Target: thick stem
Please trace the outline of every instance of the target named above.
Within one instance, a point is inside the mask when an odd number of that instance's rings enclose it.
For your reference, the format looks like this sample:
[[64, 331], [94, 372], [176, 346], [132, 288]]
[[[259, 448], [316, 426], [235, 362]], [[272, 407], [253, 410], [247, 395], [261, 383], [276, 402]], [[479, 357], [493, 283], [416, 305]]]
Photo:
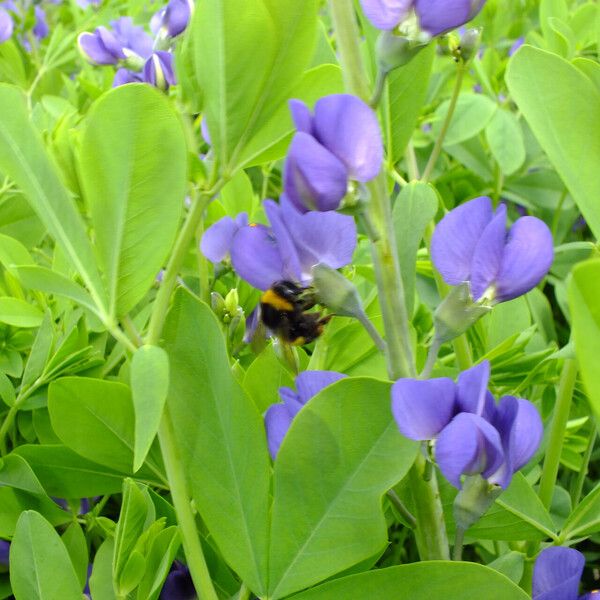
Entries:
[[441, 153], [444, 141], [454, 114], [460, 93], [465, 72], [466, 72], [466, 65], [462, 62], [458, 62], [457, 74], [454, 87], [453, 92], [445, 119], [443, 123], [426, 167], [421, 179], [424, 182], [428, 182], [436, 165], [438, 159]]
[[409, 474], [411, 491], [414, 499], [415, 515], [417, 522], [415, 533], [419, 554], [422, 560], [446, 560], [450, 559], [448, 542], [444, 518], [435, 471], [432, 471], [429, 480], [425, 481], [426, 459], [420, 453]]
[[455, 539], [452, 558], [455, 561], [462, 561], [462, 554], [464, 542], [465, 532], [463, 528], [457, 526], [455, 534]]
[[570, 411], [573, 393], [578, 371], [578, 363], [573, 359], [566, 359], [563, 365], [554, 413], [550, 429], [546, 453], [543, 466], [538, 495], [544, 506], [550, 508], [555, 484], [558, 473], [565, 432]]

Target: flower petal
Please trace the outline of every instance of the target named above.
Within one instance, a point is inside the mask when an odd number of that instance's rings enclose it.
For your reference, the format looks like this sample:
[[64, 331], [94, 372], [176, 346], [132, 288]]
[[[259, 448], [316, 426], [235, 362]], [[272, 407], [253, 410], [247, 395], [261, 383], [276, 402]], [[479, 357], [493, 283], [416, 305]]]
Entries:
[[334, 269], [338, 269], [350, 263], [357, 243], [357, 233], [355, 221], [351, 216], [343, 215], [334, 211], [322, 212], [309, 212], [302, 214], [296, 210], [284, 194], [280, 199], [280, 204], [282, 215], [288, 230], [293, 238], [298, 254], [304, 281], [310, 281], [312, 277], [312, 267], [317, 264], [322, 263]]
[[474, 300], [479, 300], [486, 290], [495, 282], [501, 267], [507, 234], [506, 229], [506, 206], [502, 204], [498, 208], [494, 216], [483, 232], [475, 249], [471, 265], [471, 294]]
[[183, 32], [186, 28], [190, 19], [191, 13], [191, 7], [188, 0], [170, 0], [166, 7], [162, 22], [167, 29], [169, 36], [174, 37]]
[[472, 261], [476, 246], [483, 232], [493, 217], [492, 204], [488, 197], [479, 197], [457, 207], [444, 216], [437, 226], [433, 234], [431, 242], [431, 259], [446, 283], [450, 285], [457, 285], [470, 279]]
[[378, 120], [373, 110], [365, 103], [357, 97], [347, 94], [340, 94], [326, 96], [318, 100], [315, 106], [313, 122], [313, 128], [316, 139], [346, 165], [350, 178], [363, 182], [373, 179], [380, 171], [383, 159], [383, 147]]
[[279, 394], [290, 415], [293, 417], [299, 412], [304, 405], [305, 402], [301, 400], [299, 394], [292, 389], [288, 387], [280, 387], [278, 391]]
[[115, 57], [105, 46], [97, 32], [93, 34], [88, 32], [84, 32], [78, 36], [78, 43], [81, 50], [87, 57], [91, 61], [99, 65], [103, 65], [116, 64], [118, 61], [118, 57]]
[[264, 203], [265, 212], [271, 224], [272, 230], [278, 245], [280, 255], [282, 262], [282, 272], [283, 276], [279, 279], [286, 279], [301, 283], [305, 283], [302, 276], [302, 271], [297, 246], [291, 234], [291, 230], [288, 223], [286, 222], [283, 208], [272, 200], [266, 200]]
[[554, 254], [552, 233], [544, 222], [535, 217], [528, 216], [520, 218], [516, 221], [509, 232], [502, 260], [502, 265], [496, 281], [496, 300], [500, 302], [512, 299], [528, 292], [540, 282], [547, 273], [552, 265]]
[[214, 263], [218, 263], [226, 258], [230, 251], [233, 239], [239, 228], [235, 222], [231, 217], [227, 216], [212, 224], [205, 232], [202, 237], [200, 247], [204, 256]]
[[486, 0], [416, 0], [415, 7], [421, 29], [433, 36], [439, 35], [446, 32], [461, 26], [474, 18], [483, 6]]
[[455, 411], [455, 402], [456, 386], [450, 378], [441, 378], [425, 380], [405, 379], [397, 380], [392, 387], [391, 393], [392, 401], [392, 412], [400, 431], [405, 437], [415, 440], [427, 440], [435, 438], [451, 420]]
[[560, 547], [548, 547], [539, 554], [535, 563], [533, 573], [533, 600], [577, 600], [579, 585], [585, 564], [585, 558], [580, 552], [572, 548]]
[[458, 406], [461, 412], [469, 412], [480, 416], [484, 416], [484, 410], [486, 406], [487, 387], [490, 375], [490, 362], [486, 360], [459, 374], [457, 382], [457, 400]]
[[[0, 43], [2, 43], [9, 39], [12, 35], [14, 27], [13, 21], [10, 15], [4, 8], [0, 7]], [[92, 35], [91, 33], [86, 35]]]
[[300, 131], [294, 137], [289, 149], [284, 168], [284, 189], [286, 194], [298, 210], [305, 212], [309, 210], [327, 211], [336, 210], [347, 191], [347, 170], [343, 163], [311, 136]]
[[312, 136], [313, 135], [312, 126], [312, 116], [309, 108], [303, 101], [296, 99], [291, 99], [288, 104], [294, 124], [298, 132], [303, 132]]
[[293, 418], [284, 404], [278, 403], [270, 406], [265, 413], [265, 425], [267, 436], [268, 449], [272, 459], [274, 460], [279, 450], [281, 444], [292, 422]]
[[171, 570], [166, 579], [160, 594], [159, 600], [190, 600], [197, 597], [189, 569], [184, 565], [175, 560]]
[[0, 565], [6, 566], [10, 565], [9, 564], [10, 542], [4, 540], [0, 540]]
[[390, 30], [395, 28], [405, 17], [414, 0], [360, 0], [365, 15], [376, 28], [383, 30]]
[[304, 371], [297, 376], [295, 381], [298, 392], [299, 399], [302, 404], [306, 404], [310, 399], [318, 394], [322, 390], [337, 381], [346, 377], [346, 375], [332, 371]]
[[503, 461], [503, 451], [500, 436], [496, 429], [481, 417], [470, 413], [460, 413], [440, 433], [435, 446], [435, 453], [436, 461], [444, 477], [456, 488], [461, 488], [461, 476], [480, 474], [486, 479], [490, 473], [496, 472]]
[[271, 230], [263, 225], [251, 225], [240, 229], [234, 238], [230, 250], [232, 264], [237, 274], [253, 286], [262, 290], [266, 290], [275, 282], [285, 278], [283, 274], [283, 263], [279, 251], [279, 246]]

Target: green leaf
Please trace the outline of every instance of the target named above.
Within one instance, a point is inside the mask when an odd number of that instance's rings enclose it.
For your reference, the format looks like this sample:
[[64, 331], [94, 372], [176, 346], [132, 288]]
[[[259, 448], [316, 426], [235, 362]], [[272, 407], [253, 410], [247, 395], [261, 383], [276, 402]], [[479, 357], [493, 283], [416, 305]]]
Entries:
[[87, 580], [89, 556], [86, 538], [81, 526], [77, 521], [73, 521], [67, 528], [61, 537], [64, 544], [68, 552], [80, 584], [80, 588], [84, 588]]
[[159, 533], [153, 540], [149, 551], [146, 557], [146, 571], [137, 591], [137, 600], [155, 600], [159, 595], [166, 577], [171, 567], [177, 553], [180, 543], [179, 535], [177, 527], [172, 526], [167, 528]]
[[56, 168], [47, 155], [40, 136], [31, 123], [24, 94], [16, 88], [0, 83], [0, 171], [11, 178], [20, 188], [51, 236], [55, 239], [82, 278], [99, 308], [102, 312], [106, 312], [106, 293], [95, 260], [91, 245], [87, 237], [83, 220], [78, 212], [75, 204], [62, 183]]
[[67, 498], [79, 498], [118, 493], [121, 489], [124, 474], [84, 458], [66, 446], [60, 445], [30, 445], [26, 444], [18, 447], [14, 452], [25, 459], [47, 492], [53, 496]]
[[8, 270], [12, 272], [12, 267], [17, 266], [35, 264], [29, 252], [21, 242], [9, 236], [0, 233], [0, 263]]
[[564, 525], [562, 535], [566, 539], [586, 537], [596, 532], [600, 531], [600, 485], [598, 485], [585, 497], [570, 515]]
[[[190, 491], [200, 514], [226, 560], [255, 594], [265, 595], [268, 546], [270, 468], [265, 435], [262, 419], [255, 406], [232, 377], [224, 341], [219, 324], [209, 307], [199, 301], [186, 291], [179, 289], [165, 326], [165, 345], [170, 361], [170, 386], [167, 404], [180, 453], [182, 469], [188, 474]], [[198, 342], [198, 332], [202, 332], [202, 341]]]
[[45, 315], [42, 323], [35, 338], [30, 354], [25, 367], [21, 384], [24, 389], [32, 385], [35, 381], [42, 373], [49, 359], [54, 337], [54, 333], [52, 325], [52, 318], [49, 310]]
[[257, 130], [262, 127], [280, 105], [289, 98], [289, 92], [298, 81], [311, 60], [316, 42], [317, 26], [317, 2], [313, 0], [206, 0], [197, 7], [189, 33], [194, 39], [193, 47], [196, 76], [205, 94], [205, 111], [212, 142], [223, 170], [234, 171], [240, 153]]
[[274, 495], [269, 568], [269, 597], [280, 598], [319, 582], [381, 551], [387, 543], [387, 528], [381, 505], [382, 497], [388, 489], [403, 478], [414, 461], [419, 445], [401, 436], [390, 410], [390, 384], [369, 378], [354, 378], [340, 381], [326, 389], [308, 403], [296, 417], [283, 442], [275, 462]]
[[526, 153], [523, 134], [520, 123], [515, 115], [510, 111], [499, 108], [494, 114], [491, 120], [486, 127], [486, 138], [491, 151], [501, 170], [504, 175], [511, 175], [521, 167], [525, 161], [526, 157]]
[[37, 307], [25, 301], [10, 297], [0, 297], [0, 322], [22, 328], [37, 327], [41, 325], [44, 315]]
[[52, 526], [37, 512], [30, 510], [23, 512], [18, 522], [10, 550], [10, 578], [15, 600], [80, 600], [82, 595], [81, 588], [66, 548], [61, 539]]
[[135, 417], [135, 442], [133, 471], [137, 471], [142, 465], [158, 431], [169, 386], [169, 357], [163, 349], [155, 346], [143, 346], [136, 351], [133, 357], [131, 365], [131, 388]]
[[180, 120], [165, 95], [150, 86], [141, 84], [115, 88], [101, 97], [94, 105], [88, 114], [81, 142], [80, 157], [81, 180], [85, 199], [90, 211], [99, 263], [107, 285], [109, 300], [109, 315], [113, 317], [125, 315], [147, 293], [172, 247], [179, 223], [186, 187], [187, 151], [185, 138]]
[[600, 93], [588, 77], [567, 61], [551, 53], [524, 45], [509, 62], [506, 79], [510, 92], [543, 149], [568, 188], [596, 238], [600, 238], [600, 208], [596, 199], [600, 197], [600, 180], [597, 167], [600, 162]]
[[112, 563], [114, 548], [114, 538], [108, 537], [102, 544], [98, 550], [94, 559], [92, 573], [90, 579], [90, 590], [94, 600], [116, 600], [117, 598], [114, 590], [112, 576]]
[[[444, 146], [449, 146], [463, 142], [483, 131], [492, 118], [497, 109], [496, 104], [485, 95], [471, 93], [463, 93], [459, 97], [454, 114], [444, 140]], [[433, 124], [432, 133], [436, 138], [439, 134], [447, 114], [450, 103], [448, 99], [435, 112], [436, 119]]]
[[398, 247], [398, 252], [405, 294], [406, 304], [409, 316], [413, 313], [416, 274], [416, 257], [418, 249], [427, 226], [434, 218], [438, 208], [438, 198], [434, 189], [429, 185], [418, 182], [413, 182], [403, 188], [401, 192], [394, 202], [393, 213], [394, 228]]
[[527, 600], [529, 596], [505, 576], [485, 566], [473, 563], [459, 562], [432, 561], [386, 568], [337, 579], [300, 594], [293, 596], [293, 600], [333, 600], [339, 598], [350, 598], [363, 599], [376, 597], [388, 600], [430, 600], [444, 598], [451, 600]]
[[600, 354], [600, 304], [597, 300], [600, 296], [600, 260], [590, 260], [579, 264], [573, 269], [572, 278], [568, 287], [569, 305], [572, 321], [572, 333], [580, 369], [590, 406], [596, 418], [596, 423], [600, 422], [600, 373], [598, 369], [597, 358]]
[[426, 98], [435, 52], [435, 44], [431, 43], [406, 65], [392, 71], [388, 76], [387, 91], [383, 106], [383, 110], [387, 142], [388, 160], [392, 165], [402, 159], [406, 147], [414, 131], [420, 111]]

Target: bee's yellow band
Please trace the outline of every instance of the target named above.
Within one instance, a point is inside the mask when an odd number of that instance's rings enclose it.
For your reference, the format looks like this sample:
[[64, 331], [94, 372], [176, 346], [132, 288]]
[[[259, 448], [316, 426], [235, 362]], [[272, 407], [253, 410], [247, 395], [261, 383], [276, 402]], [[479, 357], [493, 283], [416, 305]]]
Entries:
[[292, 312], [294, 308], [293, 304], [288, 301], [280, 296], [272, 290], [268, 289], [262, 294], [261, 299], [261, 303], [267, 304], [280, 311], [285, 311]]

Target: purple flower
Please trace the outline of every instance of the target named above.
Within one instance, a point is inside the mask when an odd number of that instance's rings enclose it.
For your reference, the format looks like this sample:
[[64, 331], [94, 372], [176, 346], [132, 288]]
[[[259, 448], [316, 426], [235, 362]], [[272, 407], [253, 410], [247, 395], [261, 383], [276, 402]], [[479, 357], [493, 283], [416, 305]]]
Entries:
[[476, 16], [484, 5], [485, 0], [360, 0], [365, 14], [375, 27], [382, 30], [391, 30], [397, 27], [408, 15], [411, 9], [415, 10], [421, 29], [433, 36], [437, 36], [465, 24]]
[[356, 96], [344, 94], [326, 96], [317, 101], [313, 116], [305, 104], [298, 100], [290, 100], [290, 108], [297, 130], [289, 150], [284, 169], [284, 191], [297, 209], [303, 212], [310, 210], [328, 211], [337, 209], [347, 190], [348, 179], [364, 182], [371, 180], [380, 172], [383, 158], [383, 148], [378, 121], [372, 109]]
[[172, 85], [176, 83], [173, 67], [173, 55], [166, 51], [155, 51], [152, 55], [146, 62], [144, 66], [144, 81], [162, 90], [166, 90]]
[[12, 18], [9, 14], [4, 8], [0, 7], [0, 43], [7, 41], [12, 36], [14, 25]]
[[265, 211], [272, 227], [259, 224], [245, 225], [246, 216], [239, 215], [234, 221], [228, 216], [213, 225], [205, 232], [201, 244], [202, 253], [215, 263], [229, 254], [233, 267], [239, 276], [258, 289], [267, 290], [275, 281], [290, 280], [303, 285], [309, 284], [312, 279], [311, 269], [320, 262], [335, 269], [345, 266], [351, 261], [357, 239], [355, 223], [352, 218], [332, 211], [299, 213], [284, 195], [278, 204], [271, 200], [264, 201]]
[[509, 50], [509, 54], [508, 52], [509, 57], [512, 57], [520, 47], [524, 44], [525, 40], [524, 37], [519, 37], [513, 44]]
[[166, 579], [160, 594], [159, 600], [194, 600], [197, 596], [189, 570], [187, 566], [175, 560]]
[[297, 392], [284, 386], [278, 390], [282, 403], [277, 403], [270, 406], [265, 413], [265, 423], [269, 452], [274, 461], [282, 442], [294, 418], [306, 403], [323, 389], [346, 376], [337, 372], [327, 371], [304, 371], [297, 376], [295, 381]]
[[9, 563], [10, 542], [4, 540], [0, 540], [0, 565], [7, 567]]
[[152, 31], [156, 34], [162, 28], [169, 37], [175, 37], [183, 32], [187, 26], [194, 8], [193, 0], [170, 0], [166, 7], [157, 12], [152, 19], [151, 26]]
[[37, 5], [34, 8], [35, 22], [34, 26], [32, 30], [34, 34], [40, 40], [48, 36], [49, 28], [46, 20], [46, 16], [45, 12], [41, 6]]
[[506, 232], [506, 206], [501, 204], [494, 214], [490, 198], [480, 197], [459, 206], [447, 214], [436, 227], [431, 244], [431, 259], [446, 283], [453, 286], [469, 281], [472, 298], [476, 301], [485, 300], [495, 303], [510, 300], [528, 292], [540, 282], [549, 270], [553, 260], [553, 240], [551, 232], [542, 220], [530, 216], [519, 218]]
[[134, 25], [131, 17], [121, 17], [118, 19], [110, 22], [115, 35], [122, 46], [126, 55], [129, 56], [133, 53], [139, 57], [146, 59], [151, 56], [153, 48], [153, 40], [145, 31], [143, 27]]
[[480, 474], [490, 482], [505, 489], [509, 484], [513, 474], [529, 461], [539, 446], [543, 433], [543, 426], [536, 408], [529, 401], [504, 395], [497, 406], [487, 387], [490, 374], [489, 362], [484, 361], [459, 375], [457, 383], [447, 378], [423, 380], [400, 379], [392, 387], [392, 411], [400, 432], [406, 437], [420, 441], [436, 439], [435, 448], [436, 461], [441, 471], [451, 484], [460, 489], [462, 476]]
[[565, 547], [548, 547], [539, 554], [534, 565], [533, 578], [533, 600], [578, 600], [590, 600], [597, 596], [592, 592], [579, 597], [579, 585], [585, 564], [585, 558], [580, 552], [574, 549]]
[[143, 82], [143, 78], [142, 74], [129, 70], [125, 68], [119, 68], [116, 72], [113, 81], [112, 87], [118, 87], [118, 86], [130, 83], [138, 83]]

